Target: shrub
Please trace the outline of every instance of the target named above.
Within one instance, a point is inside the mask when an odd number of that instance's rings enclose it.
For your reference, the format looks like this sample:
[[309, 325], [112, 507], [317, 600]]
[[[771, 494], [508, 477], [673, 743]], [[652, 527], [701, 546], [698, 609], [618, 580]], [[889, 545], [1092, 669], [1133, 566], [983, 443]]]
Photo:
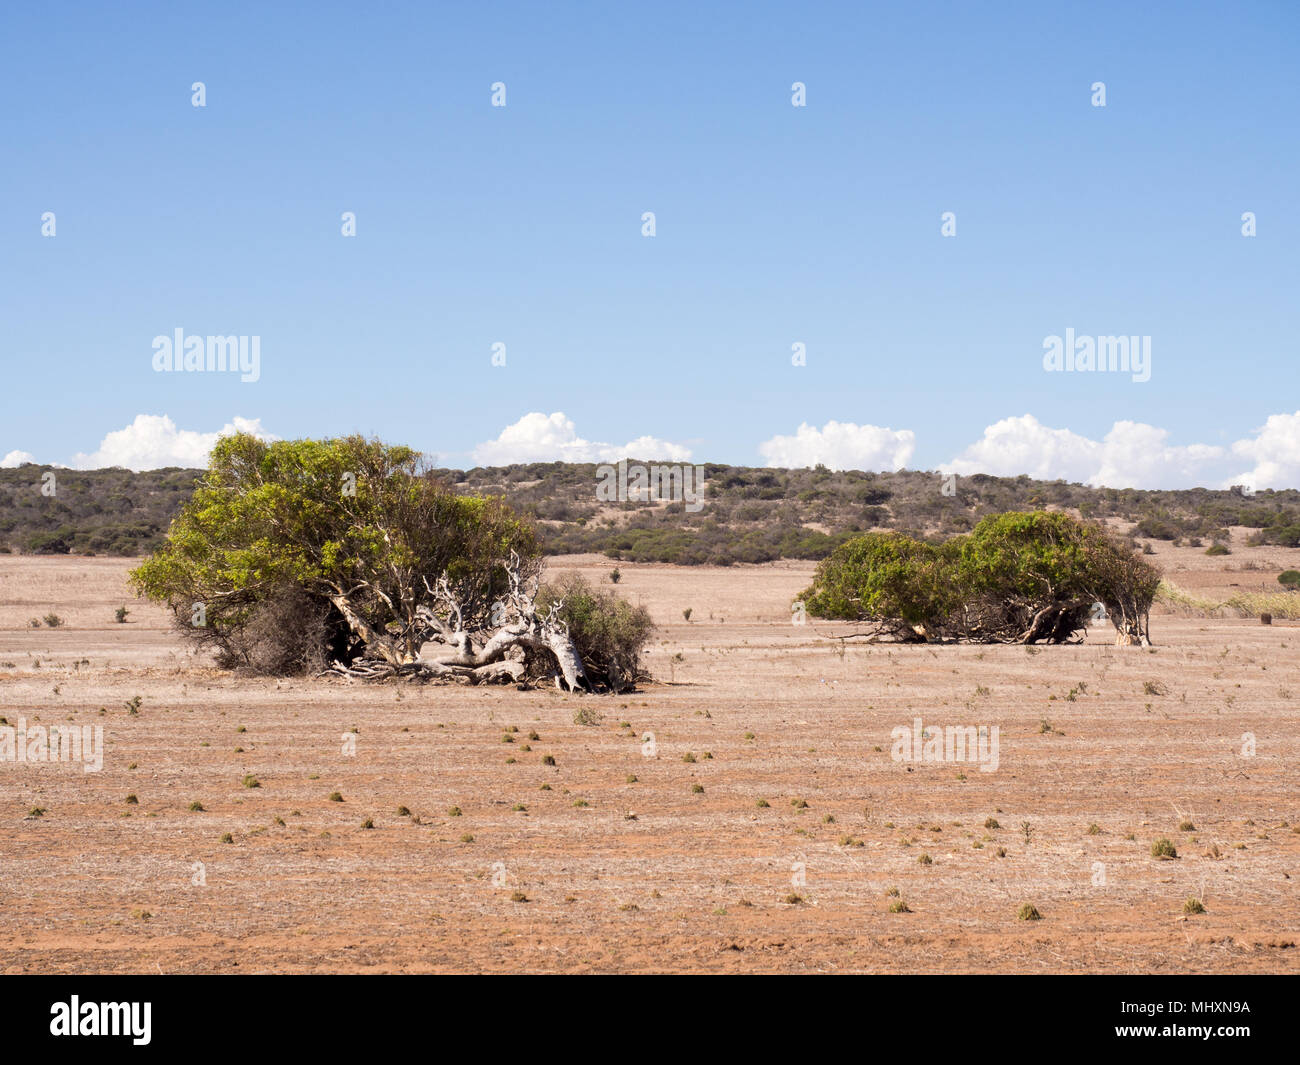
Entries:
[[812, 616], [836, 619], [872, 621], [894, 638], [913, 641], [925, 639], [929, 628], [939, 626], [958, 606], [950, 581], [949, 555], [941, 549], [897, 533], [869, 533], [840, 545], [819, 566], [814, 584], [800, 596]]
[[1176, 539], [1179, 535], [1179, 529], [1167, 521], [1157, 518], [1145, 517], [1138, 521], [1135, 532], [1142, 536], [1154, 539], [1171, 541]]
[[1300, 570], [1291, 569], [1282, 572], [1277, 578], [1279, 583], [1289, 590], [1300, 590]]
[[1163, 837], [1153, 842], [1151, 846], [1151, 853], [1152, 857], [1163, 859], [1172, 859], [1177, 857], [1177, 852], [1173, 843], [1168, 839]]
[[1219, 543], [1215, 543], [1205, 550], [1206, 556], [1223, 556], [1231, 554], [1230, 549], [1225, 544]]
[[1274, 544], [1285, 547], [1300, 547], [1300, 524], [1287, 526], [1281, 525], [1265, 529], [1262, 536], [1263, 542]]
[[[210, 467], [170, 528], [164, 545], [131, 574], [138, 592], [171, 608], [182, 632], [201, 645], [215, 647], [222, 663], [263, 671], [299, 671], [316, 655], [352, 661], [359, 653], [394, 664], [411, 661], [427, 633], [419, 612], [426, 606], [426, 589], [445, 577], [456, 600], [474, 606], [474, 615], [462, 618], [467, 628], [481, 629], [496, 596], [508, 586], [504, 566], [513, 553], [526, 562], [539, 556], [534, 529], [498, 499], [463, 496], [430, 477], [419, 452], [360, 438], [266, 442], [242, 433], [222, 438], [211, 452]], [[204, 604], [204, 624], [191, 624], [195, 604]]]
[[33, 554], [68, 554], [71, 550], [71, 544], [64, 536], [56, 533], [35, 533], [28, 537], [25, 543], [26, 550]]
[[614, 692], [625, 689], [646, 675], [641, 660], [643, 650], [656, 628], [646, 607], [632, 605], [611, 590], [596, 590], [579, 574], [566, 574], [557, 580], [542, 586], [537, 595], [540, 614], [547, 617], [558, 601], [560, 619], [567, 624], [570, 637], [582, 659], [584, 669], [594, 684], [603, 681]]
[[[294, 675], [319, 672], [327, 667], [332, 658], [347, 660], [348, 634], [346, 621], [331, 604], [291, 584], [284, 584], [264, 592], [263, 597], [250, 606], [238, 623], [231, 626], [217, 642], [216, 662], [219, 667], [256, 675]], [[177, 627], [184, 635], [190, 627], [188, 618], [179, 618]]]
[[970, 534], [937, 546], [896, 533], [870, 533], [845, 543], [820, 565], [813, 585], [800, 596], [813, 616], [871, 622], [875, 633], [903, 640], [966, 639], [977, 641], [1065, 642], [1086, 625], [1095, 604], [1100, 603], [1127, 643], [1147, 642], [1148, 612], [1159, 583], [1159, 572], [1099, 527], [1058, 512], [1009, 512], [983, 519]]

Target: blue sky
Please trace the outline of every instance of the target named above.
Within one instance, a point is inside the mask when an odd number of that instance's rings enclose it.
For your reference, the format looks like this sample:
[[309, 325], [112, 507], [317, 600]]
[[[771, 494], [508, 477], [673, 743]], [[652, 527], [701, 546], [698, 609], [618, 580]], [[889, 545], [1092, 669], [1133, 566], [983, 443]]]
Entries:
[[[1300, 401], [1296, 400], [1300, 226], [1299, 9], [1295, 4], [632, 4], [6, 5], [0, 15], [0, 317], [6, 389], [0, 402], [0, 451], [68, 464], [185, 455], [238, 416], [281, 438], [361, 432], [415, 445], [456, 466], [487, 458], [597, 457], [649, 436], [666, 456], [759, 465], [770, 462], [1019, 472], [1149, 486], [1216, 484], [1249, 471], [1262, 487], [1300, 487]], [[153, 337], [185, 333], [260, 336], [260, 380], [152, 370]], [[1077, 334], [1151, 336], [1151, 376], [1044, 372], [1044, 337]], [[356, 212], [357, 237], [340, 235], [342, 212]], [[807, 84], [807, 107], [791, 106], [793, 82]], [[506, 107], [491, 107], [492, 83], [506, 83]], [[940, 236], [944, 211], [956, 213], [956, 237]], [[792, 343], [806, 344], [807, 366], [791, 366]], [[191, 106], [193, 82], [205, 82], [206, 107]], [[1257, 236], [1241, 235], [1245, 211], [1257, 215]], [[656, 214], [656, 236], [641, 236], [644, 211]], [[1106, 83], [1106, 107], [1091, 105], [1095, 81]], [[56, 213], [56, 236], [41, 236], [45, 211]], [[506, 366], [491, 365], [493, 343], [506, 344]]]

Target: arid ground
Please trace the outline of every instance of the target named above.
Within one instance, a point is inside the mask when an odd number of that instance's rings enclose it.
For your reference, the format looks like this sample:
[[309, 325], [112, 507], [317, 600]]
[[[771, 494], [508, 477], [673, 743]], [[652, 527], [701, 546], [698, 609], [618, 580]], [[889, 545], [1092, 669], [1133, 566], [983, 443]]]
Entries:
[[[220, 672], [189, 654], [162, 611], [131, 598], [123, 559], [0, 557], [0, 712], [10, 723], [103, 725], [106, 753], [98, 774], [72, 764], [0, 763], [0, 972], [816, 971], [821, 972], [1300, 972], [1300, 622], [1154, 615], [1154, 649], [1117, 648], [1102, 627], [1083, 645], [897, 647], [831, 640], [845, 626], [791, 624], [790, 601], [809, 581], [812, 563], [707, 569], [621, 563], [620, 593], [647, 605], [661, 627], [648, 660], [657, 680], [624, 697], [575, 696], [550, 690], [244, 678]], [[1300, 552], [1236, 545], [1228, 558], [1164, 546], [1154, 560], [1199, 596], [1269, 588]], [[973, 765], [895, 762], [890, 731], [919, 719], [927, 726], [999, 726], [1001, 755], [995, 773]], [[605, 581], [614, 562], [584, 555], [551, 561]], [[1152, 842], [1166, 837], [1178, 857], [1153, 859]], [[29, 626], [50, 612], [65, 619], [59, 628]], [[1018, 920], [1022, 904], [1036, 906], [1042, 920]], [[1206, 912], [1184, 914], [1191, 896]]]

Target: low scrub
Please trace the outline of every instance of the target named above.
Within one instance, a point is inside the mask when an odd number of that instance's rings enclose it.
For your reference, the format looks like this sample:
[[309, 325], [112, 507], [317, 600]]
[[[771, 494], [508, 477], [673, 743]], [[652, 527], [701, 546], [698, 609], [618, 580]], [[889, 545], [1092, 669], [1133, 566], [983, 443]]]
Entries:
[[1300, 620], [1300, 596], [1287, 592], [1245, 592], [1236, 594], [1225, 600], [1217, 600], [1195, 595], [1168, 580], [1160, 580], [1155, 602], [1181, 616], [1196, 617], [1221, 617], [1258, 618], [1265, 614], [1281, 619]]
[[582, 659], [584, 669], [592, 680], [603, 680], [612, 691], [624, 690], [646, 675], [641, 654], [656, 628], [645, 606], [635, 606], [612, 591], [593, 588], [581, 574], [568, 574], [541, 586], [537, 596], [540, 613], [547, 616], [558, 602], [558, 616], [567, 626], [569, 635]]
[[1159, 572], [1130, 545], [1112, 537], [1103, 528], [1059, 512], [1032, 511], [1001, 514], [984, 519], [968, 534], [937, 545], [897, 533], [870, 533], [846, 542], [819, 566], [813, 585], [802, 594], [805, 607], [812, 616], [866, 622], [869, 634], [906, 641], [965, 640], [976, 642], [1067, 642], [1096, 616], [1110, 618], [1122, 643], [1149, 644], [1149, 611], [1159, 583]]

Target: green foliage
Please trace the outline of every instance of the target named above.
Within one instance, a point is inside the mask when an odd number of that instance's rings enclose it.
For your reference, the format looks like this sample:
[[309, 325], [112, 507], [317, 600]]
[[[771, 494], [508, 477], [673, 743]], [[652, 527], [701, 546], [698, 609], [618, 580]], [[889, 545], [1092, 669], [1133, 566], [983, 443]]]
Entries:
[[[138, 592], [171, 608], [182, 631], [202, 644], [214, 644], [226, 664], [276, 672], [306, 666], [312, 644], [330, 643], [333, 656], [347, 660], [362, 642], [391, 660], [409, 660], [418, 650], [422, 631], [417, 612], [430, 586], [444, 576], [461, 599], [487, 609], [490, 596], [506, 587], [502, 562], [514, 551], [527, 560], [538, 553], [532, 525], [513, 514], [500, 500], [459, 495], [424, 472], [418, 452], [358, 437], [266, 443], [244, 433], [222, 438], [211, 453], [210, 468], [169, 529], [165, 543], [131, 574]], [[202, 604], [201, 624], [195, 624], [195, 604]], [[285, 647], [286, 639], [309, 645]]]
[[593, 680], [603, 680], [614, 692], [623, 689], [645, 674], [641, 661], [643, 650], [656, 628], [645, 606], [634, 606], [612, 591], [594, 589], [581, 574], [567, 574], [540, 587], [536, 600], [541, 616], [548, 616], [556, 602], [560, 603], [558, 615], [567, 624], [570, 636], [583, 662], [584, 669]]
[[1285, 547], [1300, 547], [1300, 524], [1276, 526], [1262, 530], [1260, 538], [1260, 543], [1272, 544]]
[[1156, 517], [1143, 517], [1136, 525], [1136, 531], [1139, 535], [1153, 539], [1173, 541], [1180, 536], [1180, 530], [1178, 526], [1162, 518]]
[[[762, 469], [705, 463], [706, 492], [702, 511], [638, 502], [596, 504], [596, 464], [550, 462], [436, 472], [460, 495], [503, 497], [515, 512], [536, 521], [546, 554], [600, 552], [619, 560], [718, 565], [763, 562], [781, 558], [822, 560], [844, 541], [876, 529], [940, 539], [968, 533], [986, 516], [1031, 508], [1073, 511], [1090, 520], [1119, 519], [1143, 526], [1142, 538], [1227, 541], [1229, 526], [1252, 528], [1251, 545], [1300, 546], [1300, 490], [1261, 490], [1250, 496], [1234, 490], [1147, 490], [1096, 488], [1066, 482], [977, 475], [959, 478], [955, 495], [942, 496], [934, 473], [811, 469]], [[204, 473], [173, 468], [135, 473], [124, 469], [57, 470], [58, 496], [43, 497], [36, 487], [49, 467], [30, 465], [0, 471], [0, 553], [8, 549], [139, 556], [154, 549]]]
[[1057, 511], [1010, 512], [985, 518], [969, 533], [937, 546], [895, 533], [870, 533], [845, 543], [819, 566], [813, 585], [802, 594], [806, 609], [813, 616], [871, 622], [879, 634], [907, 640], [945, 638], [981, 640], [1065, 641], [1086, 624], [1093, 604], [1101, 602], [1119, 630], [1136, 639], [1145, 635], [1145, 619], [1159, 582], [1159, 573], [1128, 547], [1108, 536], [1103, 529]]
[[64, 535], [54, 532], [43, 532], [30, 535], [24, 543], [25, 550], [32, 554], [68, 554], [71, 550], [68, 538]]
[[917, 541], [897, 533], [869, 533], [839, 546], [819, 567], [814, 585], [804, 594], [805, 607], [812, 616], [852, 620], [870, 620], [889, 625], [894, 635], [911, 638], [948, 616], [958, 606], [951, 583], [952, 549]]
[[1280, 583], [1289, 590], [1300, 590], [1300, 571], [1294, 569], [1283, 571], [1277, 578]]

